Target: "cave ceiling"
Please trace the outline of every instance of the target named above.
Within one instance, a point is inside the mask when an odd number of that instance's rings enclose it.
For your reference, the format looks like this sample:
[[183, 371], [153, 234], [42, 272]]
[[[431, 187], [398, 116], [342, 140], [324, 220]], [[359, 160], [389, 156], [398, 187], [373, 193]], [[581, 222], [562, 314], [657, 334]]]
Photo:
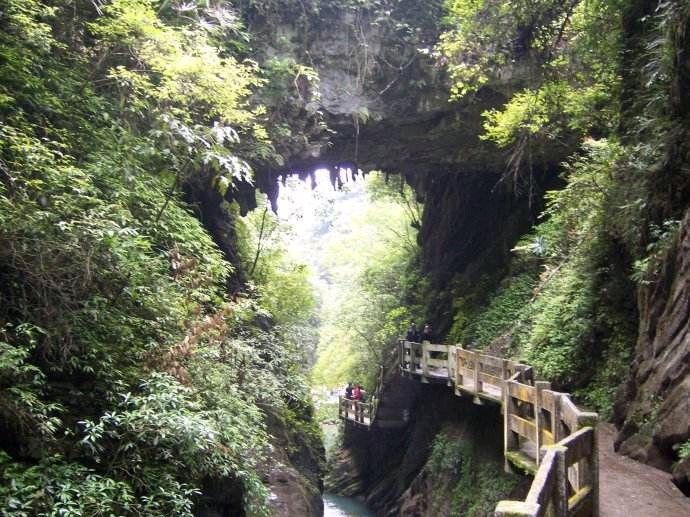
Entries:
[[453, 294], [470, 283], [487, 267], [497, 271], [508, 262], [514, 241], [532, 225], [539, 210], [538, 194], [558, 177], [558, 165], [569, 152], [562, 142], [546, 143], [531, 156], [530, 180], [537, 186], [530, 188], [531, 198], [518, 195], [511, 181], [504, 181], [510, 154], [481, 139], [484, 110], [501, 107], [514, 90], [524, 87], [528, 73], [519, 67], [504, 72], [473, 95], [451, 102], [445, 69], [423, 49], [432, 49], [438, 37], [437, 23], [410, 1], [411, 7], [399, 15], [416, 36], [409, 41], [395, 35], [397, 23], [383, 23], [370, 12], [342, 8], [321, 10], [320, 16], [309, 19], [286, 15], [281, 19], [252, 19], [251, 26], [263, 43], [255, 49], [258, 63], [274, 57], [309, 64], [319, 75], [319, 100], [302, 106], [296, 116], [308, 118], [319, 112], [325, 130], [311, 134], [308, 145], [283, 151], [284, 164], [280, 166], [253, 162], [254, 183], [241, 185], [228, 195], [239, 203], [242, 214], [256, 207], [255, 189], [265, 193], [276, 208], [280, 181], [294, 173], [306, 180], [318, 167], [336, 171], [339, 167], [367, 172], [373, 170], [400, 175], [413, 187], [424, 208], [419, 236], [423, 267], [436, 294], [437, 328], [442, 331], [451, 318], [448, 312]]
[[[451, 173], [464, 176], [483, 175], [492, 179], [480, 181], [480, 188], [495, 188], [504, 174], [510, 153], [480, 139], [484, 111], [501, 106], [512, 91], [523, 85], [524, 70], [507, 71], [478, 92], [459, 101], [450, 101], [448, 82], [442, 66], [423, 49], [432, 49], [438, 37], [438, 28], [431, 12], [423, 12], [413, 3], [405, 8], [405, 2], [399, 2], [402, 12], [390, 14], [401, 18], [416, 36], [408, 40], [399, 37], [394, 30], [402, 22], [383, 24], [375, 12], [338, 8], [324, 9], [308, 20], [287, 13], [281, 18], [260, 18], [252, 22], [261, 42], [255, 51], [258, 62], [272, 58], [289, 59], [308, 64], [317, 71], [319, 78], [319, 102], [302, 109], [301, 116], [308, 117], [319, 111], [328, 130], [311, 136], [310, 145], [284, 151], [282, 166], [254, 163], [256, 189], [266, 193], [275, 207], [279, 182], [287, 175], [296, 174], [305, 179], [317, 168], [336, 170], [341, 167], [365, 171], [378, 170], [393, 174], [401, 174], [423, 200], [435, 175]], [[543, 147], [534, 159], [537, 174], [554, 168], [564, 155], [562, 143]], [[254, 208], [253, 189], [245, 186], [232, 194], [245, 211]], [[438, 11], [439, 2], [431, 2]]]

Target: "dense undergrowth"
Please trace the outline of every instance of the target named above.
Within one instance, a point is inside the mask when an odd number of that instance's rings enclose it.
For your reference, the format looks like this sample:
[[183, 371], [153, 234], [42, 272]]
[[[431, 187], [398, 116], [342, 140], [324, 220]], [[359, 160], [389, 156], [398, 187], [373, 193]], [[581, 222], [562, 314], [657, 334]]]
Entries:
[[[575, 390], [583, 401], [610, 416], [617, 388], [626, 377], [637, 337], [637, 289], [654, 282], [664, 253], [675, 241], [685, 204], [673, 196], [665, 196], [657, 177], [673, 178], [666, 168], [676, 149], [676, 135], [688, 122], [672, 117], [675, 100], [669, 93], [674, 75], [674, 26], [687, 12], [687, 6], [661, 2], [651, 15], [642, 17], [631, 2], [578, 2], [556, 6], [551, 2], [523, 3], [449, 2], [449, 26], [438, 50], [448, 58], [455, 96], [462, 97], [495, 80], [497, 74], [527, 66], [532, 72], [503, 108], [485, 112], [485, 138], [512, 151], [505, 175], [519, 195], [534, 192], [534, 170], [542, 146], [559, 141], [580, 141], [562, 165], [563, 189], [545, 193], [546, 207], [537, 225], [513, 247], [514, 258], [508, 270], [488, 277], [480, 287], [457, 298], [451, 340], [521, 358], [536, 367], [539, 375], [565, 390]], [[623, 23], [627, 16], [641, 16], [636, 25]], [[682, 191], [682, 176], [673, 180]]]
[[518, 477], [502, 472], [500, 466], [490, 462], [482, 461], [473, 450], [469, 443], [441, 432], [436, 435], [432, 444], [428, 462], [426, 466], [433, 488], [431, 495], [431, 511], [437, 515], [479, 517], [493, 513], [496, 503], [509, 495], [517, 483]]
[[5, 0], [0, 7], [0, 423], [0, 513], [8, 515], [190, 515], [205, 484], [222, 482], [237, 499], [236, 511], [254, 515], [265, 513], [268, 493], [261, 479], [270, 452], [265, 412], [270, 410], [318, 443], [318, 432], [310, 422], [312, 408], [304, 375], [303, 326], [313, 306], [304, 292], [304, 311], [281, 314], [275, 301], [281, 286], [303, 285], [304, 275], [283, 273], [282, 280], [257, 276], [253, 293], [229, 297], [228, 286], [236, 266], [229, 263], [194, 214], [200, 208], [180, 201], [187, 179], [206, 178], [209, 188], [224, 193], [252, 176], [247, 160], [270, 160], [274, 150], [262, 123], [266, 110], [249, 97], [265, 80], [256, 64], [235, 59], [233, 41], [243, 40], [235, 16], [220, 5], [176, 8], [177, 4], [144, 0], [78, 1]]
[[456, 339], [471, 346], [492, 348], [498, 353], [519, 357], [536, 366], [541, 375], [563, 389], [578, 389], [585, 402], [610, 415], [616, 388], [624, 379], [636, 338], [636, 322], [635, 289], [631, 274], [630, 258], [617, 246], [624, 236], [619, 219], [607, 219], [608, 215], [617, 210], [616, 187], [608, 167], [620, 158], [621, 148], [607, 141], [588, 142], [585, 153], [567, 166], [565, 189], [548, 193], [547, 207], [542, 222], [514, 248], [513, 271], [499, 287], [473, 307], [474, 315], [466, 325], [456, 316], [454, 329]]

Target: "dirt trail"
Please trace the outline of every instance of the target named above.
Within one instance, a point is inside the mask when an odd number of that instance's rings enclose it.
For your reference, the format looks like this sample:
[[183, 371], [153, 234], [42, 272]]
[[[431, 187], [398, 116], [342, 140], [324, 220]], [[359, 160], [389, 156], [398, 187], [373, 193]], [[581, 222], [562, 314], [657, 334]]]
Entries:
[[615, 453], [613, 449], [615, 430], [611, 424], [600, 424], [599, 429], [600, 503], [600, 517], [690, 517], [690, 501], [671, 481], [669, 474]]

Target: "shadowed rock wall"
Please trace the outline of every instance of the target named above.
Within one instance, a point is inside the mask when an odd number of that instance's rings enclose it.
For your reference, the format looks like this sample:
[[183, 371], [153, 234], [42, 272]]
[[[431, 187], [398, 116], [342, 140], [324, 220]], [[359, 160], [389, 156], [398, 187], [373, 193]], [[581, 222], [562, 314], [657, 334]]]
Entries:
[[[678, 240], [666, 257], [659, 281], [652, 285], [640, 289], [639, 300], [641, 311], [639, 339], [630, 377], [621, 396], [617, 412], [618, 424], [623, 426], [616, 442], [620, 452], [669, 471], [676, 452], [670, 448], [690, 436], [690, 210], [687, 210]], [[678, 483], [686, 492], [690, 492], [689, 466], [687, 459], [685, 464], [679, 464], [675, 472]]]
[[[660, 261], [656, 273], [649, 283], [639, 286], [637, 299], [640, 317], [638, 338], [630, 376], [619, 392], [614, 419], [620, 431], [615, 444], [619, 452], [666, 470], [673, 470], [676, 484], [690, 496], [690, 458], [674, 463], [678, 456], [672, 446], [690, 440], [690, 208], [690, 95], [690, 14], [685, 3], [683, 8], [678, 8], [666, 21], [673, 46], [668, 96], [668, 116], [671, 129], [666, 135], [666, 155], [661, 164], [649, 173], [651, 187], [647, 218], [649, 223], [656, 225], [672, 220], [680, 221], [678, 233]], [[626, 41], [630, 56], [649, 61], [654, 57], [643, 52], [645, 42], [660, 35], [646, 33], [641, 20], [654, 12], [655, 5], [641, 0], [632, 1], [625, 19]], [[632, 127], [639, 109], [634, 105], [644, 80], [631, 62], [624, 77], [624, 122]]]

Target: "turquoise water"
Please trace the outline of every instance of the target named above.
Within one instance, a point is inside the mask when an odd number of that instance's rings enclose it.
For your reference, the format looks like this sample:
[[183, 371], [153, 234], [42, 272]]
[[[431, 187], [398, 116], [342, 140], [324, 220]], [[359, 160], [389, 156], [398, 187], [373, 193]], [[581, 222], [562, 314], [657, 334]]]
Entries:
[[[366, 508], [364, 504], [358, 500], [329, 493], [325, 493], [323, 497], [324, 503], [324, 517], [374, 517], [375, 514]], [[338, 429], [338, 425], [334, 423], [323, 423], [322, 427], [324, 435], [324, 443], [327, 457], [335, 447]]]
[[323, 497], [324, 503], [324, 517], [374, 517], [375, 514], [369, 510], [359, 501], [355, 499], [340, 496], [333, 494], [325, 493]]

